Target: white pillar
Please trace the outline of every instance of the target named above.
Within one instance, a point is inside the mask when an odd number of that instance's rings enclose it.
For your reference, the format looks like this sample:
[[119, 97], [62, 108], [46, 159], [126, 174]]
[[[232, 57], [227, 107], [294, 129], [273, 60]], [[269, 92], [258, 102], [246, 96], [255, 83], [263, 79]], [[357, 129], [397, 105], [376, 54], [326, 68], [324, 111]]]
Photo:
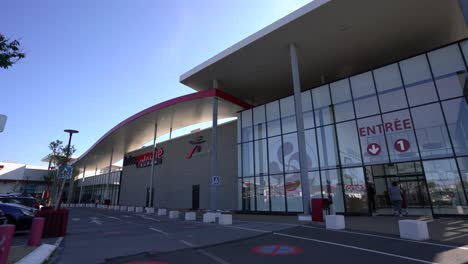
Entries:
[[305, 139], [303, 117], [302, 105], [301, 92], [301, 88], [296, 48], [294, 44], [290, 44], [290, 49], [291, 65], [293, 84], [296, 116], [297, 130], [300, 168], [301, 181], [304, 215], [310, 215], [310, 196], [309, 183], [307, 169], [307, 164], [305, 144]]
[[110, 160], [109, 169], [106, 181], [106, 187], [104, 195], [104, 200], [107, 199], [109, 199], [109, 185], [110, 177], [112, 170], [112, 164], [114, 148], [112, 145]]
[[[213, 117], [212, 124], [211, 153], [210, 151], [211, 157], [211, 175], [212, 177], [217, 176], [217, 162], [217, 142], [218, 110], [218, 99], [215, 95], [213, 98]], [[217, 200], [216, 194], [216, 190], [217, 186], [213, 184], [211, 184], [211, 189], [210, 206], [211, 210], [215, 210], [217, 209], [216, 198]], [[218, 84], [217, 80], [213, 80], [213, 88], [216, 89], [218, 88]]]
[[149, 191], [148, 198], [149, 196], [148, 203], [148, 207], [152, 207], [153, 205], [153, 184], [154, 170], [154, 166], [156, 150], [156, 146], [157, 130], [157, 122], [155, 122], [154, 129], [153, 147], [152, 154], [151, 172], [150, 179]]
[[84, 166], [83, 175], [80, 187], [79, 198], [78, 204], [79, 203], [81, 203], [82, 191], [83, 186], [85, 178], [86, 166]]

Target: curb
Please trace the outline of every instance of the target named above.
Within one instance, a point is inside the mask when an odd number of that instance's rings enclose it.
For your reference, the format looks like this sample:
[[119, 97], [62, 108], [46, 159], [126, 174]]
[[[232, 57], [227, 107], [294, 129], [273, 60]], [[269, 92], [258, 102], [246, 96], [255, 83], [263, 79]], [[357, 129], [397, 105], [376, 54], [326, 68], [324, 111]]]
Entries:
[[59, 246], [63, 239], [63, 237], [59, 237], [54, 244], [54, 245], [47, 244], [43, 244], [21, 259], [14, 264], [33, 264], [44, 263], [54, 252]]

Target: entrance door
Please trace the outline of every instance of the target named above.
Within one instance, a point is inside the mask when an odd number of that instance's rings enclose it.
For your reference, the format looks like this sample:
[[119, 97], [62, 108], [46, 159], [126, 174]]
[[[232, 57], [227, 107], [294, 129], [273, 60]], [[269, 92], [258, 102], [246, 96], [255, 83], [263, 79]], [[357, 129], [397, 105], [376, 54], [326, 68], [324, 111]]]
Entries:
[[199, 208], [200, 189], [200, 185], [192, 185], [192, 210], [198, 210]]
[[376, 194], [374, 198], [376, 206], [376, 213], [383, 215], [393, 214], [392, 205], [388, 193], [389, 188], [391, 187], [393, 182], [397, 182], [404, 194], [407, 212], [411, 215], [431, 215], [431, 209], [426, 182], [420, 163], [421, 162], [408, 162], [406, 163], [390, 164], [369, 166], [365, 169], [369, 172], [371, 172]]

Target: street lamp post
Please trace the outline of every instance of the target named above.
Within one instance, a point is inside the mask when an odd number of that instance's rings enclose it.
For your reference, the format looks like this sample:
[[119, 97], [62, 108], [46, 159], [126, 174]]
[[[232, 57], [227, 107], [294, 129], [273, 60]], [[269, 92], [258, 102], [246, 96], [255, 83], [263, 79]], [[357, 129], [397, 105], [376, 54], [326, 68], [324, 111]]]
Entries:
[[[66, 156], [67, 160], [67, 162], [70, 157], [70, 152], [72, 136], [75, 133], [79, 133], [79, 131], [71, 129], [67, 129], [63, 132], [69, 133], [69, 137], [67, 149]], [[59, 209], [59, 206], [62, 195], [63, 190], [66, 180], [64, 178], [60, 189], [59, 194], [56, 201], [55, 208], [55, 209]], [[71, 180], [73, 180], [72, 178]]]

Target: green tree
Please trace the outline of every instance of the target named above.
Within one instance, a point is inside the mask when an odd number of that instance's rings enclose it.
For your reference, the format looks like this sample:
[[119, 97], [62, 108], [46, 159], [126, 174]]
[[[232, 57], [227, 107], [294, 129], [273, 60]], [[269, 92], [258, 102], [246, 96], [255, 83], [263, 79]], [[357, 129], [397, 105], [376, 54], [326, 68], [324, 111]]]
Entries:
[[6, 69], [10, 67], [15, 63], [26, 56], [24, 53], [20, 51], [20, 44], [18, 40], [12, 40], [5, 38], [1, 33], [0, 36], [0, 68], [2, 68]]
[[57, 177], [57, 171], [60, 167], [68, 165], [71, 159], [72, 154], [76, 151], [74, 145], [70, 146], [70, 153], [68, 153], [68, 146], [63, 144], [63, 142], [59, 140], [56, 140], [49, 143], [49, 148], [51, 152], [49, 155], [49, 166], [48, 175], [44, 176], [44, 180], [45, 180], [47, 184], [47, 188], [51, 193], [56, 194], [50, 196], [49, 204], [53, 203], [52, 199], [58, 199], [59, 195], [58, 193], [60, 188], [60, 181]]

